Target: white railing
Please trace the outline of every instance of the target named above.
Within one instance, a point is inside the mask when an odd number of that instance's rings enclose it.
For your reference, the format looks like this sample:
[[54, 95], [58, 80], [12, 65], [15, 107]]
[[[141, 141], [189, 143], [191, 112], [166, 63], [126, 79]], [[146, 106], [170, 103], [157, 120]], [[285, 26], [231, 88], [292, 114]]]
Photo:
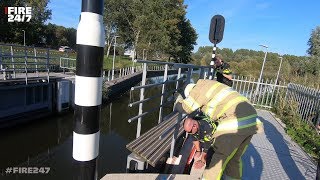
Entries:
[[66, 69], [71, 70], [75, 70], [76, 68], [76, 59], [61, 57], [60, 58], [60, 64], [59, 62], [60, 68], [62, 68], [64, 70]]
[[0, 71], [3, 75], [3, 79], [5, 80], [19, 78], [24, 78], [27, 85], [28, 83], [28, 78], [33, 77], [40, 77], [40, 72], [44, 72], [46, 73], [45, 77], [49, 83], [50, 62], [49, 64], [50, 57], [50, 53], [49, 49], [24, 46], [14, 45], [0, 44]]
[[278, 93], [282, 90], [286, 90], [287, 87], [285, 82], [281, 82], [275, 83], [275, 81], [266, 79], [268, 80], [261, 79], [260, 83], [254, 78], [250, 78], [242, 76], [234, 76], [233, 79], [233, 84], [232, 88], [241, 94], [249, 99], [253, 105], [260, 107], [267, 108], [272, 108], [279, 98], [280, 93]]
[[[156, 61], [136, 60], [136, 62], [143, 63], [142, 74], [142, 80], [140, 86], [131, 87], [131, 91], [140, 90], [140, 99], [137, 101], [129, 103], [129, 107], [139, 106], [138, 115], [130, 118], [128, 121], [130, 123], [137, 120], [137, 130], [136, 139], [140, 136], [142, 118], [146, 115], [158, 111], [159, 113], [158, 123], [162, 122], [164, 117], [163, 112], [163, 108], [169, 105], [173, 105], [174, 101], [172, 94], [178, 91], [181, 91], [182, 85], [190, 83], [194, 69], [200, 69], [199, 78], [203, 78], [204, 74], [208, 71], [208, 67], [203, 66], [199, 66], [188, 64], [183, 64], [166, 62]], [[164, 70], [163, 73], [162, 80], [158, 82], [151, 84], [147, 84], [147, 70]], [[161, 87], [161, 93], [155, 95], [151, 97], [145, 98], [145, 91], [153, 87]], [[149, 101], [153, 101], [160, 96], [160, 102], [159, 106], [155, 107], [144, 107], [143, 104]], [[174, 133], [172, 139], [170, 153], [170, 157], [172, 157], [176, 138], [176, 133]], [[177, 77], [171, 80], [168, 76], [168, 70], [175, 69]], [[158, 137], [161, 138], [170, 131], [173, 129], [168, 129]], [[180, 113], [179, 118], [176, 123], [180, 123], [182, 116]], [[168, 84], [173, 84], [174, 88], [170, 90]], [[156, 64], [156, 66], [146, 66], [151, 64]], [[173, 126], [174, 129], [177, 126]]]
[[[285, 99], [284, 99], [286, 103], [293, 103], [292, 100], [298, 105], [297, 109], [297, 113], [300, 115], [301, 119], [307, 122], [312, 123], [315, 127], [320, 128], [320, 88], [311, 88], [296, 84], [291, 83], [287, 84], [284, 82], [275, 83], [275, 81], [271, 80], [262, 80], [258, 86], [259, 82], [255, 80], [257, 79], [240, 76], [233, 76], [233, 88], [241, 94], [248, 98], [251, 102], [251, 103], [257, 107], [261, 107], [271, 109], [279, 101], [279, 97], [285, 93]], [[284, 93], [279, 93], [282, 91]]]
[[303, 120], [307, 122], [311, 123], [315, 126], [319, 126], [320, 122], [320, 92], [319, 85], [317, 89], [315, 88], [311, 88], [296, 84], [290, 83], [289, 82], [285, 98], [287, 102], [294, 101], [297, 103], [298, 107], [297, 106], [297, 111]]

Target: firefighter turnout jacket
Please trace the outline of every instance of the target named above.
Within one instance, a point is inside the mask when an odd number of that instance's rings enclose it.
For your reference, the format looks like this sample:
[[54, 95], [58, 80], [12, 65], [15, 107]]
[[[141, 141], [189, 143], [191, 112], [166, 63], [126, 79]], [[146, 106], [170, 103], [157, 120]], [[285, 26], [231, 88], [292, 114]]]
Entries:
[[223, 134], [227, 134], [250, 135], [258, 133], [263, 131], [262, 123], [259, 119], [256, 111], [247, 98], [241, 95], [228, 86], [214, 80], [206, 80], [200, 79], [191, 91], [189, 96], [184, 99], [178, 100], [178, 110], [182, 109], [188, 114], [190, 114], [197, 110], [199, 110], [206, 115], [207, 119], [215, 123], [216, 127], [212, 132], [212, 137], [208, 138], [211, 139], [217, 137]]

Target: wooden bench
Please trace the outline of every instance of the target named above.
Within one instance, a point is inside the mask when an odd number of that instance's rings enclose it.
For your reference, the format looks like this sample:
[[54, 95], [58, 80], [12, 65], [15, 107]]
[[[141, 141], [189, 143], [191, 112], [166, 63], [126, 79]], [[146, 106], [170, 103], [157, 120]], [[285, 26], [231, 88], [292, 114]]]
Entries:
[[[175, 133], [175, 129], [177, 128], [178, 129], [177, 136], [178, 138], [184, 132], [182, 124], [182, 121], [180, 121], [180, 124], [176, 125], [177, 119], [179, 115], [177, 114], [179, 113], [174, 113], [170, 115], [165, 120], [142, 135], [138, 138], [126, 145], [127, 149], [144, 159], [147, 163], [154, 167], [156, 166], [156, 164], [165, 153], [170, 149], [173, 133]], [[164, 135], [162, 134], [166, 132], [168, 131], [169, 132]], [[162, 138], [159, 137], [162, 136]]]

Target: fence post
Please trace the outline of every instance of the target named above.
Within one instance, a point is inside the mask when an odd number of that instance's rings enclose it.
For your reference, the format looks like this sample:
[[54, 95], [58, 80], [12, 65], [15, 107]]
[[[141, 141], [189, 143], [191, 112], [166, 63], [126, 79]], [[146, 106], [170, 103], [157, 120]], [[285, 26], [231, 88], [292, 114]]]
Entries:
[[16, 77], [15, 65], [14, 61], [13, 52], [13, 46], [10, 46], [11, 52], [11, 60], [13, 64], [13, 73], [15, 79]]
[[34, 48], [34, 58], [36, 65], [36, 69], [37, 77], [39, 77], [38, 66], [37, 62], [38, 64], [37, 53], [35, 46]]
[[[147, 68], [147, 64], [145, 63], [143, 63], [143, 70], [142, 79], [141, 86], [144, 86], [146, 83]], [[136, 138], [140, 137], [141, 129], [141, 119], [143, 118], [139, 117], [138, 119], [137, 126]], [[140, 101], [144, 100], [144, 94], [145, 88], [141, 88], [140, 91]], [[137, 115], [141, 115], [143, 111], [143, 103], [140, 103], [139, 106], [139, 114]]]
[[50, 79], [49, 74], [50, 70], [49, 57], [50, 59], [49, 55], [50, 51], [48, 47], [47, 52], [47, 81], [49, 84], [49, 77]]
[[28, 73], [27, 66], [27, 48], [28, 47], [24, 46], [25, 56], [24, 61], [25, 59], [25, 76], [26, 74], [25, 78], [26, 86], [28, 84], [28, 80], [27, 71]]
[[165, 92], [166, 87], [166, 83], [165, 83], [167, 80], [168, 64], [165, 64], [165, 67], [163, 80], [164, 84], [162, 85], [162, 89], [161, 94], [162, 92], [160, 103], [159, 117], [158, 122], [159, 124], [162, 120], [163, 108], [162, 106], [164, 101], [164, 97], [163, 93]]

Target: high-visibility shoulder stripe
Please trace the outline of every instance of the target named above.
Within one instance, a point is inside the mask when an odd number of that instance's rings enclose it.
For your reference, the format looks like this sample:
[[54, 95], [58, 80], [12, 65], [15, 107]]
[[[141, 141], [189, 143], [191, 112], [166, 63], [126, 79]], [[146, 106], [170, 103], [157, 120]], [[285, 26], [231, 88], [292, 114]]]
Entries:
[[223, 89], [216, 95], [212, 99], [208, 104], [207, 109], [206, 107], [205, 113], [212, 118], [213, 118], [213, 116], [219, 103], [220, 103], [224, 100], [225, 100], [226, 97], [234, 93], [236, 93], [237, 92], [233, 90], [229, 87], [226, 87]]
[[200, 109], [200, 105], [190, 96], [187, 97], [187, 98], [183, 100], [183, 101], [192, 112], [198, 109], [199, 107]]
[[221, 83], [217, 83], [213, 85], [212, 86], [207, 92], [205, 96], [208, 98], [209, 98], [214, 91], [220, 86], [223, 85]]
[[237, 97], [233, 99], [226, 104], [221, 111], [217, 116], [218, 117], [222, 116], [229, 108], [238, 103], [248, 101], [248, 100], [247, 98], [243, 96], [238, 96], [240, 97]]

